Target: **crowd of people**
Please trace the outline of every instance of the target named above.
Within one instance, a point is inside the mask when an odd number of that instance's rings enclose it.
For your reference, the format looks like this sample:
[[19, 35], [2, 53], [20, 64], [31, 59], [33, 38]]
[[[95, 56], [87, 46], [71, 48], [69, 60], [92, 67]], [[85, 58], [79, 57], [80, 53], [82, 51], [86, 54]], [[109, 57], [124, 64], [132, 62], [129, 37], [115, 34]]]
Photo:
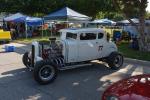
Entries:
[[3, 28], [5, 30], [10, 31], [11, 37], [14, 41], [15, 40], [19, 38], [23, 38], [28, 37], [38, 36], [39, 34], [39, 27], [28, 26], [26, 30], [26, 27], [24, 23], [19, 23], [15, 24], [17, 23], [13, 23], [9, 22], [11, 23], [7, 23], [7, 25], [4, 25]]
[[25, 32], [25, 25], [22, 23], [17, 24], [13, 23], [9, 22], [11, 23], [8, 23], [3, 25], [3, 29], [7, 31], [10, 31], [11, 36], [13, 40], [19, 38], [19, 37], [23, 37]]

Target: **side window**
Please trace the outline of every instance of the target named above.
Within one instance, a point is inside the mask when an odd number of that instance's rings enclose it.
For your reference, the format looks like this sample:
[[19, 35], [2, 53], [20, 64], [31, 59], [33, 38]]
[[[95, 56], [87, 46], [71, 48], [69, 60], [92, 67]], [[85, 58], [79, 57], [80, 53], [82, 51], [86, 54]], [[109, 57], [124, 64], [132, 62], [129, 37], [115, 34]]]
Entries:
[[80, 40], [95, 40], [96, 38], [96, 34], [94, 33], [81, 33], [80, 38]]
[[98, 33], [98, 39], [102, 39], [104, 35], [103, 33]]
[[67, 32], [66, 37], [66, 39], [77, 39], [77, 34], [75, 33], [71, 33]]

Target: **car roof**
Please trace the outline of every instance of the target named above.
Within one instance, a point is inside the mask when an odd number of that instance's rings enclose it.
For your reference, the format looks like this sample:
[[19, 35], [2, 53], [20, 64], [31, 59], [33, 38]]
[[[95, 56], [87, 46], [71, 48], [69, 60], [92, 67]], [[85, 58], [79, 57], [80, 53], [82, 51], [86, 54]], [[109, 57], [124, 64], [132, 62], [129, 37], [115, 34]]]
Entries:
[[88, 32], [100, 32], [104, 33], [104, 30], [100, 28], [70, 28], [66, 29], [61, 29], [60, 32], [70, 32], [75, 33]]

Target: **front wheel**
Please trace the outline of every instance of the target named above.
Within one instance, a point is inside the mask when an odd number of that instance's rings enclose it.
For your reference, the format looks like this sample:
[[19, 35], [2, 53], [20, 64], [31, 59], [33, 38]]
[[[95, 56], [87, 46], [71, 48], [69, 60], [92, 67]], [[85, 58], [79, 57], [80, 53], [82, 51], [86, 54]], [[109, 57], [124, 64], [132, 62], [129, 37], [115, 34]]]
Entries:
[[123, 57], [120, 53], [114, 52], [112, 53], [111, 53], [107, 60], [107, 62], [110, 68], [111, 66], [111, 69], [115, 69], [116, 70], [120, 68], [121, 66], [122, 68], [123, 63], [124, 59], [123, 61]]
[[28, 68], [30, 69], [31, 63], [31, 59], [28, 57], [29, 53], [30, 52], [27, 52], [23, 55], [22, 60], [23, 64]]
[[48, 84], [52, 82], [56, 79], [57, 75], [57, 68], [50, 63], [51, 62], [45, 61], [40, 61], [36, 63], [33, 74], [34, 76], [34, 78], [39, 84], [44, 85]]

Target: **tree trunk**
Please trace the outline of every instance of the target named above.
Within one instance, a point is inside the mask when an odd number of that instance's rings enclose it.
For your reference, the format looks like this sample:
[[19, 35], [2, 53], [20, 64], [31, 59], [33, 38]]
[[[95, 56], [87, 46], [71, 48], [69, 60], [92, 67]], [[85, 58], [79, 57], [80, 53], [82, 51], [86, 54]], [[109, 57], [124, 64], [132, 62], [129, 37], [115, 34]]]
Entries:
[[145, 33], [144, 29], [146, 28], [142, 25], [142, 26], [139, 27], [139, 29], [140, 31], [138, 40], [139, 44], [139, 50], [142, 51], [146, 52], [150, 52], [150, 33]]
[[139, 50], [142, 51], [146, 52], [150, 51], [150, 33], [146, 33], [145, 30], [145, 16], [144, 18], [145, 14], [145, 7], [144, 9], [141, 2], [140, 12], [139, 21], [139, 31], [138, 29], [139, 33], [139, 39], [138, 37], [139, 46]]

